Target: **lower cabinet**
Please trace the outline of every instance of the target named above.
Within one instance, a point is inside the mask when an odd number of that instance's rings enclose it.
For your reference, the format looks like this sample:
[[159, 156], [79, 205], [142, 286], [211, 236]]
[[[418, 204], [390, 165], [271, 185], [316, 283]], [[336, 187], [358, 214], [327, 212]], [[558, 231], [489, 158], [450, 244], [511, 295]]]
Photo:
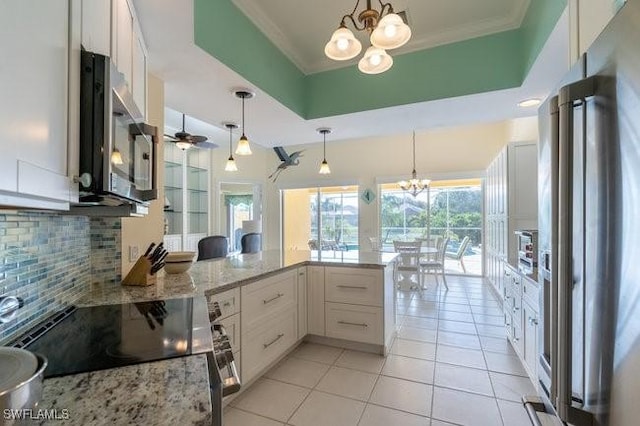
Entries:
[[382, 308], [376, 307], [326, 302], [325, 307], [326, 329], [326, 336], [329, 337], [374, 344], [383, 344], [383, 313]]
[[307, 314], [308, 322], [307, 326], [309, 334], [325, 336], [325, 309], [324, 305], [325, 297], [325, 268], [322, 266], [309, 266], [307, 269]]
[[297, 341], [297, 314], [295, 309], [289, 309], [263, 322], [259, 325], [247, 330], [243, 330], [241, 342], [242, 350], [242, 381], [248, 382], [257, 376], [264, 369], [283, 354]]
[[298, 339], [302, 338], [308, 333], [307, 302], [307, 267], [302, 267], [297, 269], [298, 301], [298, 331], [297, 335]]

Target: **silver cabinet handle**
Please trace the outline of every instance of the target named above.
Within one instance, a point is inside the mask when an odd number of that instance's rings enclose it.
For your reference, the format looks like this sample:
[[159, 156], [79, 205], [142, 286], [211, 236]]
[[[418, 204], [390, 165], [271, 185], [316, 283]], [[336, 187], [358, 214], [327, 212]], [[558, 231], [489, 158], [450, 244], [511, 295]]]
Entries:
[[285, 295], [281, 293], [277, 293], [277, 295], [269, 299], [265, 300], [263, 300], [263, 304], [267, 304], [276, 300]]
[[514, 305], [513, 310], [514, 313], [521, 308], [518, 307], [515, 307]]
[[342, 288], [357, 289], [361, 289], [365, 290], [368, 288], [364, 286], [357, 286], [341, 285], [337, 285], [338, 288]]
[[285, 336], [283, 335], [285, 334], [281, 333], [277, 335], [277, 337], [270, 342], [265, 344], [263, 344], [263, 349], [265, 349], [274, 344], [283, 337]]
[[538, 324], [538, 320], [535, 318], [529, 317], [528, 320], [530, 325], [535, 326], [539, 325]]
[[344, 321], [339, 321], [336, 323], [343, 325], [348, 325], [364, 327], [368, 327], [368, 324], [364, 323], [355, 323]]
[[223, 303], [223, 306], [228, 307], [232, 306], [230, 305], [232, 304], [228, 301], [227, 301]]

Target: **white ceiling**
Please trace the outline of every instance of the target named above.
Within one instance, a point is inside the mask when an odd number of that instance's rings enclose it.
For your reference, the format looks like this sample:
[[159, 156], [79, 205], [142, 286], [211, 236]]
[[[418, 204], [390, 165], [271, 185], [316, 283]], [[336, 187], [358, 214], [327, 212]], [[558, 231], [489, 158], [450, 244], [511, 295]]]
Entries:
[[[545, 97], [568, 69], [568, 25], [565, 11], [522, 87], [462, 97], [426, 102], [311, 120], [304, 120], [198, 47], [193, 43], [193, 0], [133, 0], [148, 47], [150, 70], [165, 82], [165, 106], [202, 121], [202, 127], [190, 127], [191, 121], [187, 122], [187, 132], [208, 136], [219, 145], [227, 143], [229, 135], [221, 123], [225, 121], [240, 122], [240, 101], [231, 94], [233, 88], [248, 87], [256, 92], [256, 97], [246, 102], [246, 131], [251, 141], [265, 147], [281, 146], [319, 142], [323, 138], [315, 131], [319, 127], [330, 127], [334, 129], [330, 137], [332, 141], [388, 135], [433, 128], [502, 120], [535, 114], [535, 109], [522, 109], [515, 106], [518, 101], [531, 97]], [[180, 113], [167, 114], [166, 124], [173, 132], [181, 127]]]
[[[356, 5], [356, 0], [329, 0], [300, 2], [300, 0], [232, 0], [235, 5], [286, 55], [306, 74], [352, 65], [358, 62], [359, 57], [349, 61], [333, 61], [324, 56], [324, 46], [344, 15], [351, 13]], [[519, 27], [531, 0], [392, 0], [391, 4], [396, 12], [405, 11], [412, 31], [412, 37], [406, 45], [389, 53], [404, 53], [512, 29]], [[350, 22], [348, 26], [361, 41], [364, 49], [369, 45], [366, 32], [356, 31]], [[354, 17], [366, 7], [366, 0], [361, 0]], [[375, 10], [380, 10], [379, 2], [375, 0], [371, 4]]]

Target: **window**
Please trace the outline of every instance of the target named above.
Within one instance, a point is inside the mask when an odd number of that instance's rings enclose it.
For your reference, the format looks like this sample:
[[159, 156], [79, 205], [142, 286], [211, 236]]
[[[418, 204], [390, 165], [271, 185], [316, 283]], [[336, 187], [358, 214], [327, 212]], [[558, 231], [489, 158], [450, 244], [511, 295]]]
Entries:
[[[451, 239], [447, 249], [447, 258], [444, 265], [448, 272], [475, 275], [482, 275], [482, 188], [480, 179], [464, 180], [433, 181], [428, 189], [414, 197], [398, 188], [397, 184], [386, 184], [381, 186], [381, 229], [380, 236], [383, 250], [393, 251], [393, 240], [413, 240], [418, 237], [432, 239], [439, 236], [447, 236]], [[467, 236], [469, 242], [463, 252], [461, 246]]]

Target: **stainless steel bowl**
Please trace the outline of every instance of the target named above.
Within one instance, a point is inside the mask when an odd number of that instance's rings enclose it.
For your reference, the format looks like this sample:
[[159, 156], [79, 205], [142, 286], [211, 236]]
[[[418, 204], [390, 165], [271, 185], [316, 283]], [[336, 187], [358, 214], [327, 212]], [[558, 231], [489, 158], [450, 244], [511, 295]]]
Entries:
[[37, 358], [38, 362], [38, 366], [36, 371], [31, 377], [9, 389], [0, 390], [0, 413], [4, 413], [4, 409], [9, 409], [18, 410], [23, 409], [36, 408], [38, 403], [41, 399], [43, 390], [43, 375], [48, 363], [45, 357], [38, 354], [34, 354]]

